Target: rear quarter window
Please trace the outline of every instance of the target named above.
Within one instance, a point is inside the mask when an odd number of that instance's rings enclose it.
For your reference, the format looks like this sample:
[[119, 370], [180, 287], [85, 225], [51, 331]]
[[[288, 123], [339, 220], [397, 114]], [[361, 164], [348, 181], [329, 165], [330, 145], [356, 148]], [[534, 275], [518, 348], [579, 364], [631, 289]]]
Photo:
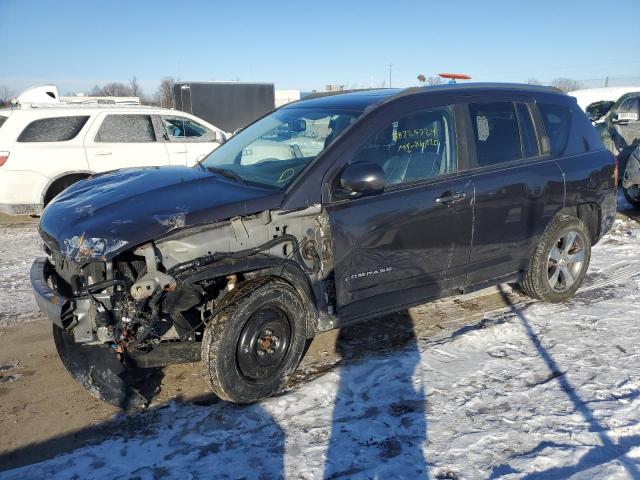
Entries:
[[8, 117], [0, 115], [0, 128], [1, 128], [3, 124], [4, 124]]
[[571, 128], [571, 110], [568, 106], [560, 105], [539, 103], [538, 106], [544, 125], [547, 137], [549, 138], [551, 153], [555, 155], [563, 153], [567, 145]]
[[67, 141], [75, 138], [82, 129], [90, 116], [67, 116], [65, 117], [54, 117], [35, 120], [28, 124], [18, 137], [17, 142], [58, 142]]

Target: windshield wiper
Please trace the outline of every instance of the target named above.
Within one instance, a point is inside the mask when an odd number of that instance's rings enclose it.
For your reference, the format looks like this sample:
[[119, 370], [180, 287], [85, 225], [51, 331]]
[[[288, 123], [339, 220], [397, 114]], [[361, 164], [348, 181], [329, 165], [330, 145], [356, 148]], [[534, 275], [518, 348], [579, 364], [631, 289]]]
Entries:
[[204, 168], [209, 171], [237, 181], [241, 183], [246, 185], [247, 183], [242, 177], [235, 172], [231, 170], [217, 167], [207, 166]]

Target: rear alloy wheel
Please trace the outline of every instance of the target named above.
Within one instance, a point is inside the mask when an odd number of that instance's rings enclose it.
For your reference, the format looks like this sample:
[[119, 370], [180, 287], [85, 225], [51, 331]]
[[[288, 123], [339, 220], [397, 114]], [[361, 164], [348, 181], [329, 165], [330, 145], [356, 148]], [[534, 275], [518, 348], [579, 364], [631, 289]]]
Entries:
[[202, 343], [202, 358], [205, 376], [212, 390], [222, 399], [236, 403], [251, 403], [272, 395], [281, 389], [300, 362], [306, 343], [307, 309], [297, 290], [287, 283], [279, 280], [256, 281], [252, 287], [238, 296], [222, 312], [212, 319], [205, 330]]
[[531, 260], [525, 279], [521, 285], [523, 292], [529, 296], [547, 302], [562, 302], [572, 297], [582, 283], [587, 271], [590, 259], [591, 247], [591, 240], [583, 222], [577, 218], [563, 215], [555, 218], [547, 228], [539, 241]]
[[584, 248], [585, 239], [580, 236], [578, 232], [571, 230], [559, 239], [556, 245], [552, 247], [549, 253], [547, 264], [548, 276], [548, 281], [550, 288], [557, 292], [562, 292], [569, 289], [573, 286], [583, 269], [585, 255]]

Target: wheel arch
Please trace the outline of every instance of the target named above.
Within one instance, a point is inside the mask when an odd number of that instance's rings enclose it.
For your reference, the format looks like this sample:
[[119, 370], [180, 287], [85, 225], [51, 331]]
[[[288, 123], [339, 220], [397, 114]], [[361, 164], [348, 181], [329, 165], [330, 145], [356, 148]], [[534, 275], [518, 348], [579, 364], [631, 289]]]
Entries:
[[549, 222], [550, 225], [559, 215], [568, 215], [579, 219], [583, 221], [591, 238], [592, 245], [596, 244], [600, 238], [602, 214], [600, 205], [596, 202], [586, 202], [562, 208]]
[[51, 178], [45, 186], [42, 193], [41, 198], [41, 203], [43, 206], [47, 204], [46, 199], [50, 200], [49, 193], [53, 191], [53, 188], [57, 186], [65, 180], [71, 178], [77, 178], [76, 182], [77, 181], [87, 178], [93, 174], [94, 172], [87, 170], [75, 170], [71, 171], [67, 171]]
[[316, 305], [316, 298], [309, 278], [305, 272], [293, 261], [262, 254], [257, 254], [250, 257], [239, 259], [231, 259], [223, 260], [210, 267], [194, 272], [190, 275], [184, 276], [182, 280], [188, 283], [193, 283], [203, 280], [210, 280], [225, 277], [229, 275], [243, 275], [247, 281], [254, 281], [260, 278], [271, 277], [287, 283], [297, 291], [302, 299], [307, 311], [306, 328], [306, 338], [312, 338], [318, 330], [317, 323], [319, 314]]

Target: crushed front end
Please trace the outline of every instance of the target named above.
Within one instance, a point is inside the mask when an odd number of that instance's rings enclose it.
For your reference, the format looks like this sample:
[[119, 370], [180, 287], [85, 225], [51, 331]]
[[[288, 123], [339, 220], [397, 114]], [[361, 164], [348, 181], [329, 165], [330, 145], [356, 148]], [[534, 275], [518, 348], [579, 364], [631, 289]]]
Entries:
[[[121, 379], [125, 370], [132, 368], [162, 367], [168, 364], [199, 361], [201, 354], [201, 341], [209, 320], [234, 301], [251, 285], [263, 278], [277, 276], [300, 290], [301, 296], [309, 301], [307, 312], [331, 311], [332, 299], [326, 295], [332, 281], [332, 261], [326, 213], [318, 205], [303, 210], [290, 212], [266, 212], [195, 227], [173, 229], [161, 237], [136, 246], [125, 245], [115, 240], [102, 240], [81, 235], [60, 243], [41, 230], [47, 256], [36, 260], [31, 269], [31, 282], [39, 308], [54, 323], [54, 336], [62, 361], [73, 376], [97, 397], [110, 403], [144, 403], [144, 399]], [[322, 327], [316, 313], [308, 318], [307, 334], [311, 336]], [[116, 244], [118, 251], [108, 251]]]

